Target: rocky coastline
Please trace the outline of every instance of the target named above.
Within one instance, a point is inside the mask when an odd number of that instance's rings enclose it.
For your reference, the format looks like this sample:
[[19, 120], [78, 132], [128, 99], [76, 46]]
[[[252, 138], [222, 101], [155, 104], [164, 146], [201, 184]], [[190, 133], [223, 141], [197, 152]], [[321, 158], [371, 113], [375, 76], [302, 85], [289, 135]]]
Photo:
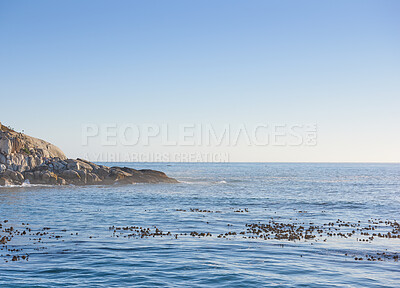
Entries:
[[0, 186], [17, 185], [22, 185], [23, 183], [53, 185], [101, 185], [124, 184], [147, 183], [178, 183], [178, 181], [169, 177], [164, 173], [159, 171], [146, 169], [138, 170], [126, 167], [110, 167], [93, 163], [83, 159], [68, 159], [60, 149], [51, 143], [17, 132], [10, 128], [0, 123]]

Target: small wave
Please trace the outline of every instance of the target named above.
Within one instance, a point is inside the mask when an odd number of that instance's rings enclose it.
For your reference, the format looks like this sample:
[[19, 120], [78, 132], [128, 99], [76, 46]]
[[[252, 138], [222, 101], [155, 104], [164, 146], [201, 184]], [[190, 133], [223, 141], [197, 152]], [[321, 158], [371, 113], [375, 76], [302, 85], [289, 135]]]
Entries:
[[183, 181], [185, 180], [179, 180], [179, 183], [183, 184], [196, 185], [208, 185], [223, 184], [227, 184], [228, 182], [224, 180], [214, 181], [209, 180], [209, 181], [196, 180], [192, 180], [188, 181], [189, 180]]
[[38, 187], [52, 187], [55, 185], [41, 184], [32, 184], [28, 181], [30, 180], [26, 180], [20, 185], [10, 184], [4, 185], [6, 186], [1, 186], [0, 188], [21, 188]]
[[26, 187], [28, 187], [32, 185], [29, 180], [25, 180], [22, 184], [21, 186]]
[[199, 182], [197, 182], [194, 180], [182, 180], [177, 178], [177, 179], [179, 183], [177, 184], [191, 184], [189, 185], [195, 184], [199, 184]]

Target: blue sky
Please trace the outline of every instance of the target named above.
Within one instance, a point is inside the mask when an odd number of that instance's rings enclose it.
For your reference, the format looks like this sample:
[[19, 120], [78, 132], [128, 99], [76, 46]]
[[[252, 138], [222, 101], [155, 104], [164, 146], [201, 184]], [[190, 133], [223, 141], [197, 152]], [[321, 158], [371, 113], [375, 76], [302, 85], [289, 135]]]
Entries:
[[[214, 153], [229, 152], [231, 161], [309, 161], [400, 162], [400, 38], [399, 1], [118, 1], [0, 1], [0, 75], [1, 121], [25, 133], [48, 140], [60, 147], [71, 157], [80, 157], [86, 151], [156, 152], [199, 151]], [[167, 124], [175, 127], [182, 123], [210, 123], [218, 127], [225, 124], [254, 126], [259, 123], [298, 124], [317, 123], [318, 144], [312, 147], [286, 147], [237, 145], [233, 147], [165, 147], [156, 141], [152, 147], [104, 147], [95, 141], [88, 147], [82, 147], [81, 127], [86, 123], [101, 125], [105, 123]]]

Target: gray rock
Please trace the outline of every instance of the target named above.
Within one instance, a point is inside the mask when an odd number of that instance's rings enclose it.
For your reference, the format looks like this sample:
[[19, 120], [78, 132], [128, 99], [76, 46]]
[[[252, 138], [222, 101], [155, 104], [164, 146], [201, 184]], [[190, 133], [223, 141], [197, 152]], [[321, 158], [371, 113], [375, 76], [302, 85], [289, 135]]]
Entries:
[[17, 171], [22, 173], [23, 172], [31, 170], [29, 169], [31, 168], [27, 165], [22, 165], [20, 166], [19, 166]]
[[5, 136], [0, 139], [0, 153], [7, 155], [11, 153], [12, 145], [10, 139], [9, 139]]
[[31, 155], [29, 155], [27, 159], [28, 167], [29, 165], [30, 169], [32, 169], [36, 167], [36, 163], [33, 156]]
[[77, 171], [81, 179], [81, 183], [82, 182], [81, 184], [85, 184], [87, 183], [87, 174], [86, 170], [79, 170]]
[[53, 163], [54, 171], [59, 173], [67, 168], [67, 166], [65, 162], [63, 161], [58, 161]]
[[89, 172], [91, 172], [93, 170], [92, 166], [80, 160], [71, 160], [73, 161], [69, 161], [67, 165], [67, 169], [72, 170], [85, 170]]
[[33, 171], [34, 177], [35, 180], [40, 180], [41, 171], [35, 171], [34, 173]]
[[66, 185], [67, 184], [66, 180], [60, 177], [57, 178], [57, 183], [60, 185]]
[[2, 154], [0, 152], [0, 163], [4, 164], [8, 163], [5, 161], [7, 161], [6, 157]]
[[4, 173], [2, 172], [6, 171], [7, 167], [3, 164], [0, 164], [0, 173]]
[[43, 164], [44, 161], [42, 157], [36, 156], [35, 157], [35, 166], [41, 166], [39, 165]]
[[24, 181], [24, 177], [20, 172], [14, 171], [8, 169], [3, 173], [3, 177], [9, 178], [9, 179], [18, 184], [22, 184]]
[[35, 171], [47, 171], [49, 170], [49, 166], [44, 163], [42, 163], [42, 164], [34, 168]]
[[87, 184], [93, 184], [100, 183], [102, 181], [96, 174], [92, 173], [87, 173]]
[[57, 175], [51, 172], [47, 171], [43, 171], [41, 175], [41, 179], [44, 184], [53, 184], [51, 185], [57, 184]]
[[110, 172], [110, 168], [103, 166], [99, 166], [99, 168], [93, 170], [93, 174], [94, 172], [100, 179], [104, 179], [108, 176]]
[[[93, 169], [97, 169], [100, 168], [99, 165], [93, 163], [83, 159], [79, 158], [77, 158], [77, 160], [88, 165]], [[88, 168], [87, 170], [89, 170]]]
[[25, 172], [24, 175], [26, 181], [27, 179], [30, 183], [34, 183], [35, 181], [34, 173], [32, 172]]
[[12, 184], [9, 179], [8, 179], [4, 177], [0, 177], [0, 186], [12, 185], [10, 184]]
[[65, 170], [59, 175], [66, 180], [77, 181], [79, 181], [81, 178], [78, 172], [74, 170]]

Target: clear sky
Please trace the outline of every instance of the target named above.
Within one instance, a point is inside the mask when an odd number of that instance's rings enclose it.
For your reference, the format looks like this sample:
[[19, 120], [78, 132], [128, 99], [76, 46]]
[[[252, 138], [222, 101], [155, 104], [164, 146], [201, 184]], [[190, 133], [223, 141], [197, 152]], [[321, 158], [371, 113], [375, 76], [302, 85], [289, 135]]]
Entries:
[[[337, 0], [333, 1], [144, 1], [0, 1], [0, 121], [28, 134], [48, 140], [61, 148], [71, 157], [83, 157], [85, 152], [186, 153], [229, 153], [229, 161], [255, 161], [400, 162], [400, 1]], [[87, 146], [82, 146], [82, 126], [88, 123], [101, 126], [111, 122], [117, 125], [134, 124], [141, 127], [147, 123], [158, 125], [166, 124], [175, 128], [183, 124], [223, 126], [229, 124], [235, 129], [241, 125], [255, 127], [260, 124], [294, 125], [317, 124], [317, 145], [282, 146], [272, 145], [259, 146], [242, 143], [214, 146], [166, 146], [157, 138], [150, 147], [117, 145], [104, 147], [99, 139], [92, 139]]]

